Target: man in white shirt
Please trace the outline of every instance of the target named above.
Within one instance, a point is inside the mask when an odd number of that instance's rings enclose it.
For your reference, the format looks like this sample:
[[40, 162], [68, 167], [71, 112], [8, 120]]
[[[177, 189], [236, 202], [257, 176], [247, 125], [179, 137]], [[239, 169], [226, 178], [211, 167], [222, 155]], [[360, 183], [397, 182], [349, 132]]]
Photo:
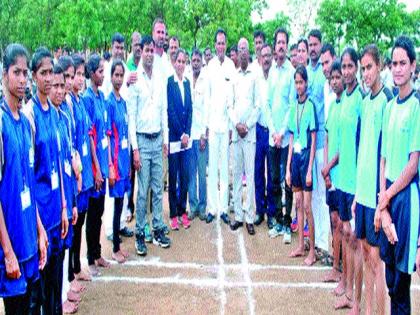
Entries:
[[261, 57], [261, 51], [262, 47], [266, 42], [266, 36], [264, 32], [260, 30], [256, 30], [253, 35], [254, 41], [255, 57], [251, 65], [254, 68], [253, 71], [257, 71], [257, 69], [261, 69], [262, 62]]
[[[205, 215], [207, 206], [207, 194], [206, 171], [208, 156], [207, 129], [207, 114], [208, 116], [207, 102], [209, 91], [209, 83], [204, 70], [202, 69], [203, 63], [202, 53], [198, 50], [193, 50], [191, 60], [193, 75], [191, 81], [193, 109], [192, 116], [191, 138], [193, 142], [192, 146], [189, 188], [189, 196], [190, 219], [194, 219], [197, 215], [202, 220], [206, 219]], [[197, 189], [197, 180], [198, 182], [198, 192]]]
[[327, 43], [323, 45], [321, 51], [320, 60], [322, 68], [323, 73], [326, 79], [324, 86], [324, 108], [325, 122], [328, 117], [329, 106], [336, 98], [335, 94], [331, 88], [330, 83], [330, 77], [331, 67], [336, 58], [334, 47], [331, 44]]
[[[240, 66], [234, 79], [234, 100], [233, 105], [229, 111], [229, 115], [233, 130], [232, 137], [234, 157], [233, 184], [233, 194], [235, 215], [235, 219], [230, 226], [233, 231], [242, 226], [245, 217], [247, 231], [251, 235], [255, 234], [254, 224], [255, 204], [254, 171], [256, 132], [256, 123], [258, 119], [260, 110], [256, 98], [256, 75], [249, 66], [249, 42], [244, 38], [240, 38], [238, 45], [238, 61]], [[243, 207], [242, 202], [242, 175], [246, 174], [247, 194]]]
[[174, 74], [173, 68], [166, 53], [165, 54], [164, 48], [166, 37], [167, 32], [165, 23], [162, 18], [157, 18], [153, 23], [152, 29], [152, 33], [153, 39], [155, 43], [155, 51], [153, 68], [156, 73], [159, 72], [161, 76], [162, 80], [167, 80], [170, 76]]
[[180, 48], [180, 44], [179, 40], [177, 36], [171, 36], [169, 40], [169, 56], [172, 67], [174, 67], [175, 63], [175, 55], [179, 48]]
[[206, 47], [204, 51], [204, 54], [205, 66], [207, 66], [212, 58], [213, 58], [213, 55], [210, 47]]
[[216, 214], [219, 214], [224, 223], [229, 224], [230, 220], [227, 214], [228, 204], [228, 171], [229, 149], [229, 121], [228, 112], [233, 103], [233, 79], [235, 75], [235, 68], [232, 60], [225, 56], [226, 48], [226, 32], [222, 29], [217, 29], [215, 36], [215, 46], [217, 57], [210, 60], [208, 65], [207, 72], [210, 87], [208, 111], [209, 143], [209, 177], [208, 190], [209, 212], [206, 221], [208, 223], [212, 222]]
[[154, 71], [154, 40], [149, 36], [144, 36], [141, 41], [142, 56], [141, 63], [138, 67], [137, 72], [138, 81], [130, 86], [127, 106], [129, 121], [129, 133], [130, 141], [133, 151], [133, 160], [134, 166], [137, 171], [138, 183], [136, 214], [136, 250], [139, 255], [147, 255], [144, 230], [146, 224], [147, 194], [150, 186], [152, 192], [152, 211], [153, 215], [152, 226], [154, 232], [153, 239], [154, 244], [166, 248], [170, 246], [170, 239], [165, 236], [164, 229], [162, 201], [163, 190], [162, 175], [162, 145], [165, 156], [168, 151], [168, 124], [166, 90], [166, 81], [162, 80], [161, 74]]

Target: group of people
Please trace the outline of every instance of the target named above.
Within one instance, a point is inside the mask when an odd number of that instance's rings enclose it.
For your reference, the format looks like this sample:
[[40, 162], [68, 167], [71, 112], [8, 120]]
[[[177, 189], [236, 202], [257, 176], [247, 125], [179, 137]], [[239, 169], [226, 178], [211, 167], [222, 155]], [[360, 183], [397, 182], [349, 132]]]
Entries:
[[[249, 41], [242, 37], [231, 51], [232, 59], [226, 56], [227, 32], [220, 28], [214, 35], [215, 56], [211, 57], [211, 49], [192, 51], [191, 55], [181, 48], [179, 38], [169, 37], [168, 56], [165, 51], [166, 25], [162, 19], [155, 19], [151, 36], [132, 33], [131, 58], [124, 62], [126, 40], [118, 32], [112, 37], [111, 59], [107, 62], [94, 52], [86, 61], [80, 53], [54, 59], [48, 48], [38, 48], [30, 59], [27, 51], [21, 44], [9, 44], [4, 52], [2, 78], [3, 96], [0, 102], [0, 291], [7, 314], [49, 314], [75, 313], [85, 287], [80, 281], [88, 281], [111, 264], [102, 256], [100, 236], [103, 215], [110, 217], [114, 260], [123, 264], [130, 254], [121, 247], [120, 233], [129, 237], [133, 234], [125, 225], [125, 210], [130, 218], [135, 213], [135, 246], [137, 254], [146, 256], [148, 242], [166, 248], [170, 247], [169, 230], [187, 229], [196, 216], [210, 224], [224, 222], [234, 231], [244, 226], [251, 236], [266, 219], [270, 238], [282, 235], [284, 244], [291, 244], [293, 203], [296, 207], [297, 247], [290, 252], [289, 257], [304, 257], [304, 264], [311, 266], [320, 258], [328, 258], [330, 231], [332, 235], [332, 269], [324, 280], [337, 283], [335, 309], [350, 308], [352, 314], [359, 314], [364, 279], [367, 314], [374, 313], [374, 294], [378, 312], [383, 315], [390, 304], [392, 314], [409, 314], [411, 273], [420, 270], [419, 156], [420, 148], [420, 120], [419, 93], [413, 88], [412, 77], [416, 67], [416, 53], [412, 40], [404, 36], [397, 38], [391, 50], [393, 86], [387, 87], [381, 78], [382, 58], [375, 44], [367, 45], [360, 54], [349, 46], [339, 57], [331, 44], [323, 43], [321, 32], [315, 29], [296, 43], [297, 57], [288, 56], [289, 34], [284, 28], [277, 28], [272, 46], [267, 44], [265, 33], [254, 32], [255, 60], [251, 61]], [[85, 221], [89, 272], [82, 270], [80, 261], [81, 233]], [[164, 223], [162, 200], [166, 177], [168, 181], [170, 219], [169, 227]], [[37, 90], [28, 102], [23, 101], [29, 72]], [[233, 206], [234, 217], [230, 219], [229, 206]], [[153, 215], [149, 221], [148, 208]]]

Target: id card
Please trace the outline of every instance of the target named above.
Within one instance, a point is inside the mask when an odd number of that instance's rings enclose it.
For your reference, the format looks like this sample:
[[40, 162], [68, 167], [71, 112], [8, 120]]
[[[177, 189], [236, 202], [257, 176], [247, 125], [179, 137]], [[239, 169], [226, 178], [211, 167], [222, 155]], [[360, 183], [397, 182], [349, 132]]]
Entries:
[[302, 149], [302, 147], [300, 143], [299, 142], [295, 142], [293, 146], [294, 152], [297, 153], [301, 153]]
[[82, 156], [85, 157], [88, 155], [88, 148], [86, 142], [84, 142], [82, 146]]
[[34, 151], [32, 145], [29, 150], [29, 166], [32, 167], [34, 166]]
[[67, 175], [67, 176], [71, 177], [71, 166], [68, 160], [65, 160], [64, 163], [65, 172]]
[[108, 139], [109, 138], [105, 137], [101, 140], [102, 146], [102, 148], [105, 149], [108, 147]]
[[122, 138], [121, 144], [121, 148], [123, 149], [127, 149], [128, 147], [128, 141], [125, 137], [123, 140]]
[[54, 190], [58, 189], [59, 184], [58, 175], [58, 174], [54, 169], [51, 174], [51, 186], [52, 190]]
[[109, 117], [107, 115], [107, 111], [104, 111], [104, 122], [107, 123], [107, 119]]
[[31, 200], [29, 188], [28, 188], [25, 184], [24, 189], [21, 193], [21, 198], [22, 210], [24, 210], [30, 207], [31, 205]]

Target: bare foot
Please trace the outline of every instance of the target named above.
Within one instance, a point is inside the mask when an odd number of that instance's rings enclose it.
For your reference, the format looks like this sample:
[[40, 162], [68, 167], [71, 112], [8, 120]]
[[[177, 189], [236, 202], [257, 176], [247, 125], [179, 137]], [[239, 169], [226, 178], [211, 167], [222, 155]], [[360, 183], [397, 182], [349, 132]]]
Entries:
[[112, 253], [112, 259], [116, 261], [120, 264], [124, 263], [125, 261], [125, 256], [120, 252], [122, 251], [119, 251], [115, 253]]
[[339, 282], [341, 278], [341, 273], [336, 269], [334, 268], [324, 277], [323, 282]]
[[78, 306], [74, 303], [67, 300], [62, 304], [62, 309], [64, 314], [73, 314], [77, 312], [78, 310]]
[[79, 293], [74, 292], [70, 290], [67, 294], [67, 298], [70, 302], [74, 302], [79, 303], [81, 301], [81, 297]]
[[335, 310], [348, 308], [352, 308], [353, 307], [353, 303], [352, 299], [351, 299], [345, 294], [341, 295], [336, 301], [334, 305]]
[[289, 254], [289, 257], [293, 258], [300, 257], [304, 255], [304, 249], [303, 249], [299, 247], [298, 247]]
[[128, 251], [121, 248], [120, 247], [120, 251], [122, 255], [126, 258], [128, 258], [130, 255]]
[[79, 273], [75, 274], [75, 278], [79, 281], [92, 281], [92, 279], [90, 275], [90, 274], [87, 273], [82, 270]]
[[79, 282], [75, 279], [70, 283], [70, 288], [73, 292], [80, 293], [85, 291], [86, 290], [86, 286], [85, 286]]
[[345, 286], [343, 281], [342, 280], [344, 279], [341, 279], [341, 280], [337, 286], [334, 290], [333, 293], [338, 297], [344, 295], [346, 287]]
[[100, 259], [95, 260], [95, 264], [99, 267], [108, 268], [110, 267], [110, 263], [102, 257], [98, 258]]
[[305, 258], [304, 263], [304, 264], [308, 266], [312, 266], [316, 261], [316, 257], [312, 255], [309, 255]]

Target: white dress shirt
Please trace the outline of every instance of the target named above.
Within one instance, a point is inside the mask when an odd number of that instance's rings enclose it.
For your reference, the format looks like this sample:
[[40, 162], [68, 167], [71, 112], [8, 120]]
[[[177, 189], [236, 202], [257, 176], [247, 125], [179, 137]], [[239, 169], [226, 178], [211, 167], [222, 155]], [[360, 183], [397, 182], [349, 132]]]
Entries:
[[326, 80], [324, 86], [324, 109], [325, 121], [327, 121], [329, 111], [329, 107], [332, 102], [336, 99], [336, 95], [335, 94], [331, 88], [329, 82], [329, 80]]
[[209, 84], [206, 72], [203, 67], [201, 71], [194, 86], [193, 78], [189, 81], [191, 82], [192, 94], [192, 103], [193, 109], [192, 116], [191, 139], [194, 140], [200, 140], [201, 136], [206, 134], [207, 124], [208, 121], [207, 116], [207, 109], [209, 90]]
[[232, 107], [233, 101], [233, 81], [235, 74], [235, 67], [232, 60], [225, 56], [223, 64], [221, 63], [217, 57], [211, 59], [208, 65], [207, 71], [209, 86], [208, 125], [209, 129], [217, 133], [226, 133], [229, 129], [229, 124], [228, 109]]
[[174, 82], [177, 83], [180, 90], [180, 92], [182, 100], [183, 105], [185, 105], [185, 97], [184, 82], [186, 82], [186, 80], [185, 76], [184, 76], [182, 81], [181, 82], [176, 74], [174, 76]]
[[265, 77], [262, 69], [261, 66], [259, 70], [257, 73], [256, 89], [257, 101], [259, 104], [258, 106], [260, 107], [260, 112], [258, 120], [258, 124], [266, 128], [268, 128], [267, 120], [266, 115], [266, 111], [262, 110], [267, 106], [268, 100], [268, 81], [272, 67], [270, 67], [269, 73], [266, 79]]
[[149, 134], [162, 132], [163, 134], [164, 144], [168, 144], [168, 127], [167, 104], [167, 94], [166, 87], [167, 81], [157, 74], [153, 68], [151, 80], [148, 76], [144, 69], [142, 64], [139, 64], [137, 71], [138, 81], [129, 87], [129, 96], [127, 100], [127, 108], [129, 120], [129, 135], [133, 150], [138, 148], [136, 133], [145, 133]]

